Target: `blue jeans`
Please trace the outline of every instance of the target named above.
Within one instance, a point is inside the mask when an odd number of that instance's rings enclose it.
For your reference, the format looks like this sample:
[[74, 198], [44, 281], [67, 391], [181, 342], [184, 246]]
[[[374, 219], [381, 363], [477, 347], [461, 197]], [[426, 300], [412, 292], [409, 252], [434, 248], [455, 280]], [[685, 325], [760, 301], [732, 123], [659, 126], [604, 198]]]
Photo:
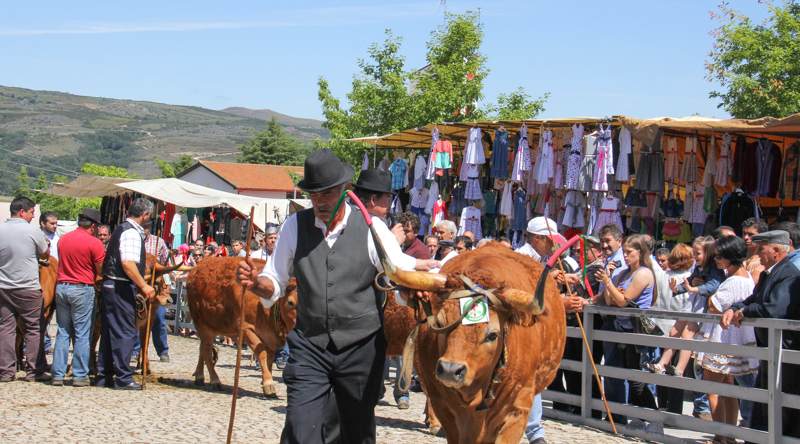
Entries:
[[[154, 320], [151, 326], [151, 337], [158, 356], [167, 354], [169, 350], [167, 342], [167, 331], [165, 319], [166, 307], [162, 306], [158, 306]], [[141, 347], [139, 333], [137, 332], [134, 345], [133, 354], [138, 355]]]
[[274, 358], [276, 360], [281, 360], [288, 361], [288, 360], [290, 353], [289, 351], [288, 340], [284, 347], [277, 350], [276, 350]]
[[[703, 413], [709, 413], [711, 412], [707, 394], [699, 392], [694, 392], [695, 399], [693, 405], [693, 412], [698, 414]], [[693, 368], [695, 379], [699, 380], [703, 380], [704, 370], [702, 366], [695, 362], [694, 368]]]
[[544, 437], [544, 428], [541, 424], [542, 413], [543, 409], [542, 404], [542, 398], [541, 394], [537, 394], [534, 399], [531, 409], [528, 422], [525, 430], [525, 434], [529, 442], [532, 442], [536, 439]]
[[74, 333], [75, 339], [72, 362], [74, 379], [79, 380], [88, 378], [88, 363], [90, 355], [90, 340], [95, 310], [95, 291], [93, 286], [82, 284], [76, 285], [59, 283], [56, 288], [55, 295], [57, 307], [56, 312], [56, 318], [59, 332], [56, 338], [52, 368], [53, 379], [63, 380], [66, 372], [69, 354], [70, 338]]
[[[750, 427], [752, 414], [754, 406], [754, 402], [749, 400], [739, 399], [739, 406], [742, 419], [742, 426], [746, 427]], [[750, 374], [735, 376], [735, 380], [737, 384], [743, 387], [751, 388], [755, 386], [757, 373], [755, 372]]]

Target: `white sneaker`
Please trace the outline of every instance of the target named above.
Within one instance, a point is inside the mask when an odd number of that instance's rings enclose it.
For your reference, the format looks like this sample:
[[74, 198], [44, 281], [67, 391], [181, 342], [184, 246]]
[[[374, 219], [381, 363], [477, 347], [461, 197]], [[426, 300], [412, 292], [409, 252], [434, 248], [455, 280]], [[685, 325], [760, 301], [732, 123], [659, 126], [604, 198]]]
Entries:
[[636, 418], [634, 418], [628, 422], [627, 426], [634, 429], [641, 430], [645, 429], [646, 425], [646, 424], [643, 420]]
[[651, 422], [647, 424], [647, 426], [643, 429], [647, 432], [652, 433], [664, 434], [663, 425], [660, 423]]

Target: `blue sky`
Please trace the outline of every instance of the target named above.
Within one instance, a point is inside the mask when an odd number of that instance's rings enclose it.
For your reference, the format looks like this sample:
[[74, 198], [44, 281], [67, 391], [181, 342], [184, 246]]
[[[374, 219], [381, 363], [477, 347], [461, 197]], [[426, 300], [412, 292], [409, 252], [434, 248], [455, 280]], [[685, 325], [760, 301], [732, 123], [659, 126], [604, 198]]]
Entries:
[[[418, 2], [341, 0], [336, 2], [209, 1], [65, 2], [6, 2], [0, 17], [0, 85], [60, 91], [76, 94], [199, 106], [213, 109], [240, 106], [256, 109], [268, 108], [297, 117], [321, 118], [316, 83], [320, 75], [328, 79], [336, 97], [344, 98], [357, 67], [357, 59], [365, 57], [370, 43], [384, 41], [386, 28], [403, 37], [402, 51], [408, 67], [424, 67], [425, 46], [432, 30], [443, 22], [443, 6], [432, 0]], [[480, 8], [485, 34], [483, 48], [491, 73], [485, 82], [486, 102], [522, 86], [532, 97], [551, 92], [543, 117], [630, 115], [634, 117], [684, 116], [696, 113], [719, 118], [730, 117], [707, 95], [717, 86], [704, 80], [704, 62], [713, 42], [708, 33], [717, 25], [708, 12], [717, 8], [719, 0], [634, 1], [630, 0], [583, 1], [468, 1], [448, 0], [447, 11], [457, 13]], [[734, 7], [759, 20], [767, 13], [755, 0], [733, 0]]]

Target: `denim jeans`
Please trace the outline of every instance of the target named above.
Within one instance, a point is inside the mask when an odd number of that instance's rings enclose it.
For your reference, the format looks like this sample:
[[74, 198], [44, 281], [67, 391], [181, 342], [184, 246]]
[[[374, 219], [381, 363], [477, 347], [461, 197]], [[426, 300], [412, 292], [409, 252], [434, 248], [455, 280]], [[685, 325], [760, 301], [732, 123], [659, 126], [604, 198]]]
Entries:
[[[749, 400], [739, 399], [739, 406], [740, 412], [742, 419], [742, 427], [750, 427], [752, 414], [754, 405], [754, 402]], [[735, 380], [738, 385], [743, 387], [750, 388], [754, 387], [756, 382], [757, 372], [748, 374], [735, 376]]]
[[[167, 342], [167, 331], [165, 319], [166, 307], [162, 306], [158, 306], [154, 320], [151, 326], [151, 337], [158, 356], [167, 354], [169, 350]], [[133, 355], [138, 355], [141, 347], [138, 331], [134, 343]]]
[[535, 396], [530, 413], [528, 422], [526, 427], [525, 434], [529, 442], [532, 442], [536, 439], [544, 437], [544, 428], [541, 424], [541, 420], [543, 411], [541, 393]]
[[[694, 392], [695, 399], [693, 405], [693, 413], [699, 414], [702, 413], [709, 413], [711, 412], [707, 394], [700, 392]], [[693, 360], [692, 359], [693, 367], [692, 365], [693, 372], [695, 379], [699, 380], [703, 380], [704, 369], [700, 364]]]
[[88, 378], [88, 363], [90, 355], [90, 338], [94, 321], [95, 305], [95, 290], [93, 285], [77, 284], [79, 285], [59, 283], [56, 287], [55, 295], [57, 307], [56, 312], [56, 318], [59, 332], [56, 338], [52, 368], [53, 379], [63, 380], [66, 372], [69, 354], [70, 340], [74, 333], [75, 338], [72, 363], [74, 379], [79, 380]]
[[274, 359], [277, 360], [281, 360], [288, 361], [289, 356], [290, 354], [289, 349], [288, 342], [287, 342], [284, 347], [277, 350], [276, 350]]

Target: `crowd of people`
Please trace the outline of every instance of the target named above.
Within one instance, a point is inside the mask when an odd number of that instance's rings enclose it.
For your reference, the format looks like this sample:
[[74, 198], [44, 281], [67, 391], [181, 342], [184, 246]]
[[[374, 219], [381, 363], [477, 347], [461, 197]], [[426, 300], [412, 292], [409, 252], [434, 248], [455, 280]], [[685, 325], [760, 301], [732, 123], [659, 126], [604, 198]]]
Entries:
[[[495, 241], [511, 249], [509, 238], [483, 239], [476, 243], [472, 231], [460, 231], [451, 220], [438, 221], [431, 236], [419, 237], [420, 217], [410, 211], [393, 218], [388, 214], [392, 199], [391, 174], [378, 170], [364, 170], [355, 184], [350, 184], [354, 171], [325, 149], [315, 151], [306, 160], [304, 179], [297, 186], [308, 193], [313, 207], [289, 217], [281, 228], [269, 227], [250, 250], [250, 258], [267, 260], [257, 268], [250, 259], [240, 263], [236, 279], [260, 297], [265, 308], [284, 295], [289, 278], [297, 278], [299, 304], [297, 327], [289, 334], [287, 346], [275, 356], [288, 388], [286, 425], [280, 442], [319, 442], [320, 423], [325, 420], [325, 442], [340, 434], [354, 440], [375, 435], [374, 408], [384, 385], [373, 374], [384, 370], [386, 341], [381, 332], [383, 294], [372, 284], [382, 267], [371, 233], [376, 233], [392, 262], [402, 269], [437, 272], [452, 258]], [[154, 206], [146, 199], [136, 199], [127, 211], [128, 218], [113, 231], [101, 224], [99, 211], [88, 208], [78, 217], [78, 229], [58, 238], [56, 214], [43, 212], [39, 226], [31, 225], [36, 208], [29, 198], [16, 198], [11, 204], [11, 218], [0, 226], [0, 383], [14, 380], [16, 368], [14, 342], [17, 319], [25, 329], [26, 380], [65, 385], [70, 340], [73, 336], [72, 387], [89, 386], [90, 337], [95, 315], [95, 285], [99, 283], [102, 303], [97, 385], [122, 389], [140, 389], [132, 377], [131, 361], [138, 351], [135, 326], [136, 292], [152, 298], [155, 290], [145, 281], [145, 253], [153, 254], [162, 265], [174, 260], [175, 252], [192, 266], [220, 253], [226, 247], [200, 241], [176, 248], [172, 255], [162, 239], [147, 233]], [[731, 227], [720, 226], [712, 237], [697, 237], [692, 244], [658, 248], [652, 236], [637, 234], [624, 236], [619, 225], [611, 223], [586, 236], [586, 248], [565, 252], [551, 275], [559, 285], [568, 325], [574, 326], [586, 305], [722, 314], [720, 323], [656, 319], [656, 325], [671, 337], [738, 345], [767, 346], [766, 330], [739, 324], [743, 318], [800, 319], [797, 300], [800, 287], [800, 225], [782, 221], [770, 227], [761, 219], [745, 220], [741, 239]], [[767, 366], [747, 357], [595, 341], [592, 358], [605, 365], [749, 387], [767, 388]], [[639, 382], [606, 377], [602, 385], [609, 401], [683, 414], [683, 391]], [[694, 393], [694, 416], [729, 424], [738, 424], [762, 430], [766, 428], [765, 410], [760, 404], [714, 394]], [[566, 240], [558, 231], [555, 221], [537, 216], [527, 223], [527, 242], [515, 251], [545, 263]], [[46, 332], [38, 267], [56, 267], [58, 276], [55, 294], [58, 331], [48, 376]], [[595, 315], [593, 328], [623, 333], [633, 333], [636, 317]], [[535, 397], [526, 431], [529, 443], [544, 444], [541, 395]], [[346, 205], [334, 213], [339, 196], [350, 187], [377, 221], [371, 232], [354, 206]], [[153, 328], [153, 341], [160, 360], [169, 362], [164, 307], [159, 308]], [[580, 395], [582, 380], [580, 373], [562, 369], [548, 389]], [[664, 431], [661, 424], [613, 414], [615, 422], [656, 432]], [[798, 410], [784, 409], [784, 435], [800, 437]], [[564, 359], [582, 360], [583, 345], [579, 338], [566, 338]], [[785, 349], [800, 350], [800, 337], [788, 331], [782, 336]], [[245, 242], [236, 238], [225, 255], [247, 256]], [[393, 394], [399, 408], [409, 408], [409, 394], [397, 391]], [[791, 379], [798, 371], [797, 365], [783, 364], [782, 377]], [[554, 402], [554, 408], [580, 414], [580, 407]], [[308, 421], [308, 409], [336, 416]], [[731, 437], [715, 436], [714, 444], [735, 442]], [[785, 384], [784, 392], [799, 393], [797, 386]], [[592, 395], [600, 398], [600, 388], [593, 380]], [[603, 412], [593, 410], [592, 417], [602, 418]], [[398, 294], [397, 304], [406, 303]]]

